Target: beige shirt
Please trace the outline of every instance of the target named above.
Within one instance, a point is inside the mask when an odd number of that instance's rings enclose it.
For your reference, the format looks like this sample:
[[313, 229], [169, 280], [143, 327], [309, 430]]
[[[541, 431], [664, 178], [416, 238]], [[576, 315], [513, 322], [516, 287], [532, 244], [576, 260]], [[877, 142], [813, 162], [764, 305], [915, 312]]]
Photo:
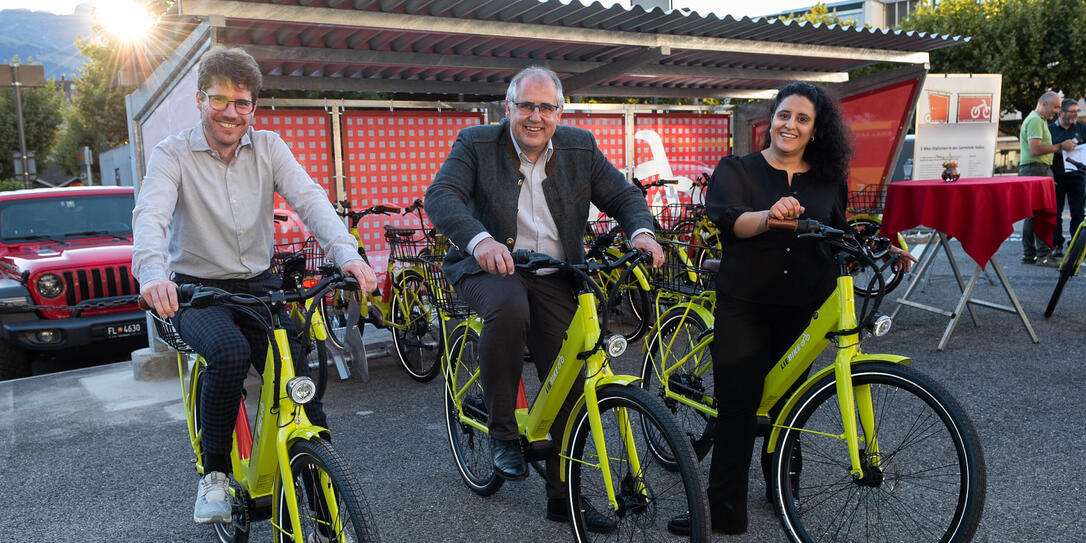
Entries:
[[332, 260], [340, 266], [351, 260], [358, 260], [357, 242], [336, 214], [324, 189], [312, 179], [297, 161], [284, 141], [275, 132], [250, 129], [243, 136], [232, 160], [226, 164], [208, 144], [202, 126], [198, 125], [160, 142], [152, 152], [147, 173], [141, 185], [133, 215], [133, 273], [141, 283], [170, 278], [173, 272], [209, 279], [244, 279], [256, 276], [269, 268], [274, 240], [274, 195], [277, 191], [299, 215]]
[[[520, 160], [520, 171], [524, 177], [526, 184], [520, 191], [518, 201], [517, 226], [517, 234], [514, 244], [514, 250], [524, 249], [546, 254], [560, 260], [565, 260], [566, 256], [561, 244], [556, 224], [547, 204], [543, 190], [542, 183], [546, 176], [545, 166], [555, 151], [552, 142], [548, 141], [547, 146], [536, 162], [531, 162], [520, 147], [510, 129], [510, 134], [515, 149]], [[486, 232], [481, 232], [470, 241], [467, 248], [469, 254], [474, 254], [475, 247], [482, 241], [493, 236]], [[649, 229], [638, 229], [630, 239], [643, 232], [653, 234]]]

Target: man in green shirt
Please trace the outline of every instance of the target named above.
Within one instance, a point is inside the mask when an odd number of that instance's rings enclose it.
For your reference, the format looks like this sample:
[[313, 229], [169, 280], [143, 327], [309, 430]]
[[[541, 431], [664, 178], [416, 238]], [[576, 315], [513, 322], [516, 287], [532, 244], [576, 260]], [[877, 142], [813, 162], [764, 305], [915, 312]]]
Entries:
[[[1061, 101], [1057, 93], [1050, 91], [1041, 96], [1034, 111], [1030, 112], [1021, 125], [1020, 136], [1021, 157], [1018, 172], [1018, 176], [1037, 176], [1052, 177], [1053, 153], [1063, 150], [1070, 150], [1074, 148], [1073, 141], [1066, 141], [1060, 144], [1052, 144], [1052, 139], [1048, 124], [1058, 113]], [[1033, 216], [1024, 220], [1022, 236], [1023, 252], [1022, 262], [1053, 266], [1058, 265], [1058, 259], [1051, 257], [1051, 250], [1043, 241], [1037, 240], [1033, 230]]]

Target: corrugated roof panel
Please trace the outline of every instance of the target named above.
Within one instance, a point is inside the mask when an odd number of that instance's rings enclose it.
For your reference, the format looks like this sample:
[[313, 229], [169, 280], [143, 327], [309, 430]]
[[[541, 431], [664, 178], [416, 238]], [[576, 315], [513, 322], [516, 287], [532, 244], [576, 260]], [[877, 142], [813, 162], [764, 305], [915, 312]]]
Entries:
[[[594, 88], [609, 92], [622, 88], [669, 89], [672, 97], [678, 89], [741, 90], [773, 89], [805, 74], [823, 81], [841, 81], [843, 71], [885, 58], [908, 63], [922, 62], [925, 57], [908, 56], [959, 43], [963, 39], [909, 32], [834, 27], [821, 25], [658, 10], [557, 0], [282, 0], [193, 0], [192, 4], [213, 14], [219, 8], [226, 23], [217, 34], [217, 42], [252, 47], [265, 74], [310, 78], [314, 88], [321, 88], [320, 80], [329, 78], [448, 81], [449, 92], [456, 93], [455, 83], [475, 84], [462, 89], [492, 89], [479, 83], [504, 83], [523, 66], [540, 63], [550, 65], [563, 76], [614, 73], [604, 68], [624, 61], [625, 72], [587, 85], [578, 94], [591, 95]], [[289, 20], [262, 19], [259, 4], [277, 4], [276, 10], [264, 13], [290, 13]], [[670, 36], [668, 50], [660, 52], [646, 35]], [[412, 93], [409, 84], [401, 89], [393, 83], [379, 88]], [[473, 26], [460, 23], [477, 19], [483, 31], [473, 32]], [[278, 83], [301, 89], [310, 83], [293, 84], [279, 77]], [[236, 10], [238, 3], [254, 4], [251, 10]], [[388, 14], [425, 19], [388, 19]], [[508, 34], [501, 33], [500, 23], [510, 23]], [[545, 33], [526, 25], [546, 26]], [[358, 51], [356, 62], [349, 51]]]

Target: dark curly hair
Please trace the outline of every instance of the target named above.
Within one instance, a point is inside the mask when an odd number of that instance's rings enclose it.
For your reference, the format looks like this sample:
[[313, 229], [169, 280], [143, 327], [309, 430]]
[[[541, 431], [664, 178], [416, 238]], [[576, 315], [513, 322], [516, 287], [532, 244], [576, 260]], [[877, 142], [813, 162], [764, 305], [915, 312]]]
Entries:
[[198, 70], [198, 90], [205, 91], [213, 85], [220, 81], [228, 81], [235, 85], [239, 85], [250, 91], [255, 102], [262, 84], [262, 76], [259, 66], [253, 57], [241, 48], [229, 48], [217, 45], [209, 49], [201, 58]]
[[[814, 139], [804, 149], [803, 159], [809, 164], [816, 179], [832, 183], [844, 182], [848, 177], [852, 155], [851, 132], [844, 124], [838, 103], [827, 91], [810, 83], [797, 81], [789, 84], [780, 90], [773, 101], [769, 110], [770, 120], [784, 99], [792, 95], [798, 95], [808, 98], [815, 107]], [[771, 140], [768, 129], [765, 135], [763, 149], [768, 148]]]

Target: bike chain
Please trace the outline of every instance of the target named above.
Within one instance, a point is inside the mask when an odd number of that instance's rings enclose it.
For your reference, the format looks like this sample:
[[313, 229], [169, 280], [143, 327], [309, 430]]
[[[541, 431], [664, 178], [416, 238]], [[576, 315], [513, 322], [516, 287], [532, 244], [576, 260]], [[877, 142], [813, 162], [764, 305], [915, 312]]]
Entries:
[[130, 296], [113, 297], [99, 301], [85, 301], [73, 306], [65, 305], [47, 305], [25, 304], [0, 303], [0, 313], [20, 313], [32, 311], [85, 311], [93, 309], [101, 309], [135, 304], [139, 298], [139, 295], [128, 295]]

